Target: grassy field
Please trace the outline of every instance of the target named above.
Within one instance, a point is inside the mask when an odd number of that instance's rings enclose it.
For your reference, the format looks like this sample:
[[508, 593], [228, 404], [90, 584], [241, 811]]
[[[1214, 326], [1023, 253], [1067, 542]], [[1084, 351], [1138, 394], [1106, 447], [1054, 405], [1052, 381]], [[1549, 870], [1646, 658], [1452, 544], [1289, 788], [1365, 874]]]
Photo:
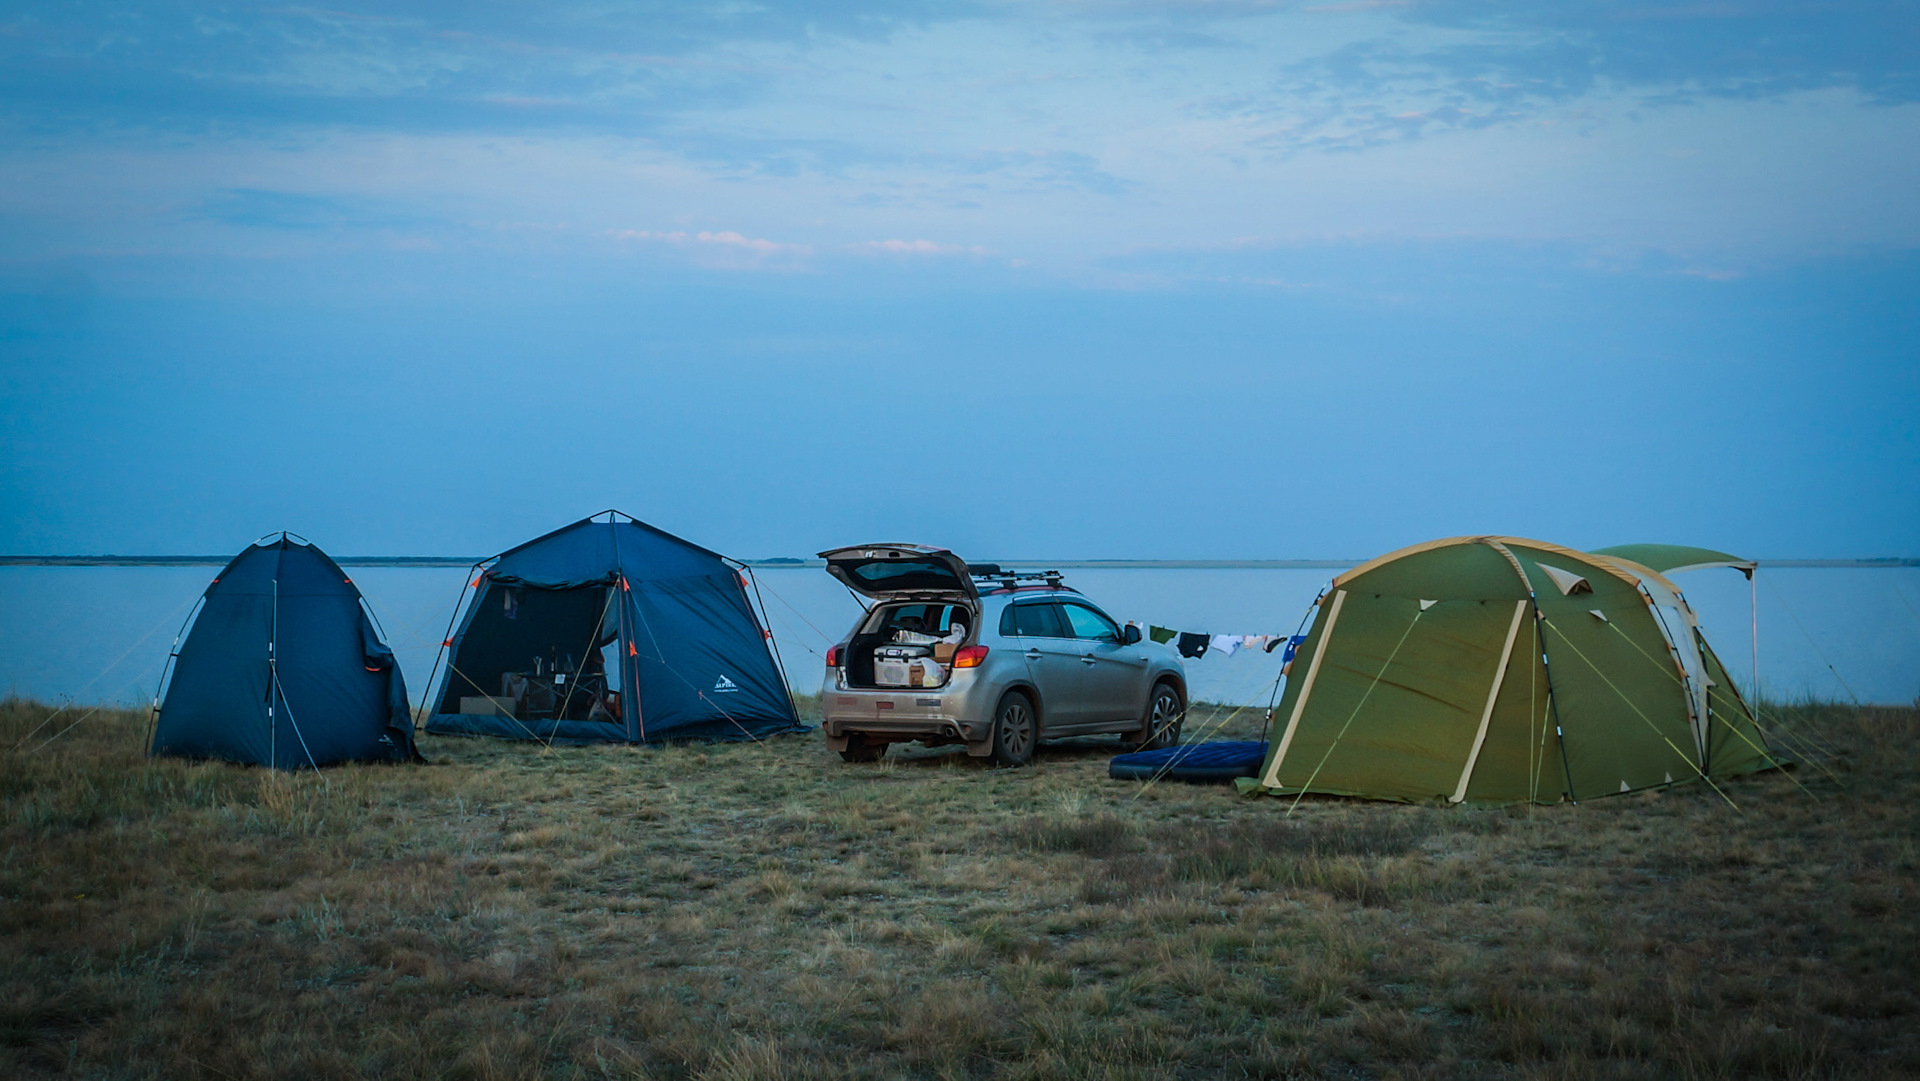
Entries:
[[[1814, 765], [1727, 784], [1735, 809], [1702, 785], [1552, 808], [1483, 811], [1312, 799], [1297, 807], [1220, 788], [1107, 781], [1108, 742], [1046, 748], [1030, 769], [998, 771], [953, 752], [907, 751], [877, 766], [845, 766], [812, 734], [755, 746], [563, 748], [425, 737], [429, 767], [346, 767], [315, 776], [141, 758], [142, 716], [100, 713], [36, 751], [45, 706], [0, 707], [0, 1077], [137, 1078], [471, 1078], [1138, 1077], [1887, 1078], [1920, 1076], [1920, 951], [1916, 951], [1920, 710], [1799, 706], [1779, 722], [1826, 749]], [[1225, 734], [1255, 735], [1258, 717], [1240, 717]]]

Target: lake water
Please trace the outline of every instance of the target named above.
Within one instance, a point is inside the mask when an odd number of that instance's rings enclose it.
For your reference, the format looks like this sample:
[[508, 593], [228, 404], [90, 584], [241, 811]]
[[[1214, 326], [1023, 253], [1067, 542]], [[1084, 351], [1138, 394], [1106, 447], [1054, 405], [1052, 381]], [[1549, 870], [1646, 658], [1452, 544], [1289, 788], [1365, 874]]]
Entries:
[[[152, 697], [173, 637], [217, 567], [0, 567], [0, 692], [47, 701], [143, 706]], [[1906, 704], [1920, 696], [1920, 568], [1763, 568], [1759, 573], [1761, 672], [1767, 694]], [[1117, 617], [1210, 634], [1283, 634], [1292, 632], [1332, 570], [1108, 568], [1067, 571], [1067, 580]], [[466, 580], [461, 568], [349, 568], [383, 623], [417, 702]], [[773, 629], [793, 687], [804, 694], [820, 690], [825, 649], [849, 627], [860, 610], [847, 592], [819, 568], [755, 568]], [[1750, 677], [1748, 586], [1743, 576], [1732, 570], [1704, 570], [1679, 576], [1709, 639], [1744, 689]], [[1187, 664], [1196, 699], [1265, 705], [1277, 674], [1278, 655], [1239, 653], [1231, 657], [1207, 656]]]

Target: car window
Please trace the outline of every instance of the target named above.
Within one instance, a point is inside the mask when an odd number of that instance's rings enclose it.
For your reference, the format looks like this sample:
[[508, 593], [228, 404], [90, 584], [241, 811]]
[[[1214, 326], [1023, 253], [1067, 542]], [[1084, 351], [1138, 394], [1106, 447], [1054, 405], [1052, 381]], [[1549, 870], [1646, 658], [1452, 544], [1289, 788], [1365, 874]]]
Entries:
[[1040, 637], [1063, 638], [1072, 637], [1060, 615], [1058, 606], [1049, 601], [1012, 604], [1004, 611], [1001, 622], [1001, 635], [1011, 637]]
[[949, 634], [958, 625], [968, 624], [972, 621], [965, 608], [957, 605], [933, 604], [906, 604], [889, 606], [879, 609], [875, 617], [869, 621], [871, 631], [885, 633], [903, 630], [936, 636]]
[[938, 624], [945, 605], [912, 604], [893, 606], [887, 610], [878, 630], [887, 631], [906, 629], [917, 632], [924, 632]]
[[1082, 604], [1069, 602], [1061, 605], [1074, 637], [1082, 639], [1098, 639], [1117, 640], [1121, 637], [1117, 625], [1103, 614]]

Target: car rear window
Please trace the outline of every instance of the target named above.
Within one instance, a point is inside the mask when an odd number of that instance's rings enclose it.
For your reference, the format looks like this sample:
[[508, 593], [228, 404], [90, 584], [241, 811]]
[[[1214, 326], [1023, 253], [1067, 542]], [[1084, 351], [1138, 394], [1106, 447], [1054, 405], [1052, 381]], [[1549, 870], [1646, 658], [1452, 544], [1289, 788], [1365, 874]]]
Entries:
[[883, 633], [898, 630], [905, 630], [938, 636], [950, 633], [956, 624], [970, 624], [972, 621], [965, 608], [957, 605], [933, 604], [894, 605], [885, 610], [883, 617], [875, 629]]
[[1000, 633], [1008, 637], [1049, 637], [1058, 638], [1073, 637], [1068, 631], [1058, 605], [1051, 602], [1034, 602], [1010, 605], [1002, 614]]
[[952, 571], [943, 564], [928, 562], [893, 560], [877, 560], [870, 562], [846, 565], [846, 569], [865, 582], [876, 585], [890, 584], [902, 579], [921, 578], [933, 584], [950, 587], [957, 581]]

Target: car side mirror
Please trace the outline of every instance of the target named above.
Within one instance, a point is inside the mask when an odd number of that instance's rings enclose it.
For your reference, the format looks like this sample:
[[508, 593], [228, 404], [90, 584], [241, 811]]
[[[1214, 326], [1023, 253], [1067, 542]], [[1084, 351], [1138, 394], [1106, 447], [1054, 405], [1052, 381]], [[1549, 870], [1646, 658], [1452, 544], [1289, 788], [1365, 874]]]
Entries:
[[1142, 640], [1142, 635], [1140, 629], [1136, 626], [1129, 624], [1122, 629], [1122, 643], [1127, 645], [1136, 644]]

